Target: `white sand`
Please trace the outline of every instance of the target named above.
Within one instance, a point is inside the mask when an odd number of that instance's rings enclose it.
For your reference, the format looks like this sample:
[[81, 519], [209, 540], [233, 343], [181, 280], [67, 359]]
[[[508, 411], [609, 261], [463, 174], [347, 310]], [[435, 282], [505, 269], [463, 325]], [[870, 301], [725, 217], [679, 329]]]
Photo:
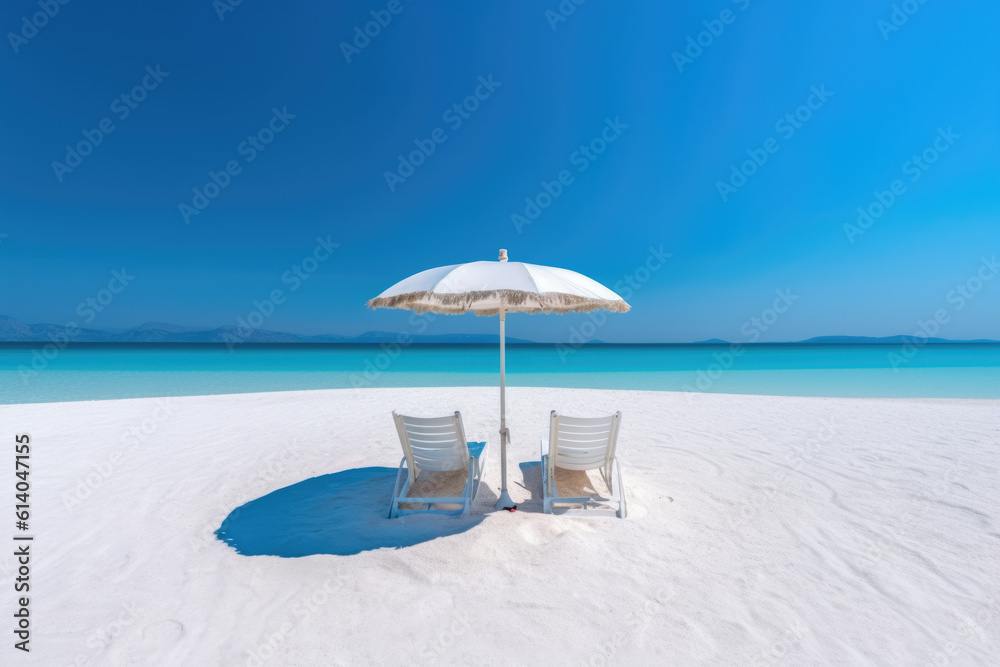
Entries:
[[[32, 654], [12, 650], [12, 549], [2, 549], [4, 664], [77, 665], [563, 664], [1000, 664], [1000, 445], [1000, 401], [828, 399], [516, 388], [509, 390], [511, 494], [521, 507], [515, 514], [492, 511], [499, 479], [496, 388], [346, 390], [180, 398], [162, 399], [0, 406], [11, 471], [14, 433], [32, 435]], [[384, 520], [394, 470], [361, 471], [317, 480], [243, 510], [228, 526], [240, 541], [256, 526], [252, 548], [343, 552], [410, 541], [412, 546], [290, 558], [242, 555], [212, 534], [236, 507], [303, 480], [362, 467], [396, 468], [402, 456], [390, 414], [392, 408], [426, 416], [461, 409], [469, 437], [491, 442], [486, 478], [473, 519], [413, 517]], [[541, 515], [541, 477], [535, 463], [550, 408], [577, 415], [624, 412], [619, 448], [629, 500], [629, 519], [588, 519]], [[0, 483], [1, 513], [13, 533], [13, 474]], [[67, 510], [66, 498], [91, 494]]]

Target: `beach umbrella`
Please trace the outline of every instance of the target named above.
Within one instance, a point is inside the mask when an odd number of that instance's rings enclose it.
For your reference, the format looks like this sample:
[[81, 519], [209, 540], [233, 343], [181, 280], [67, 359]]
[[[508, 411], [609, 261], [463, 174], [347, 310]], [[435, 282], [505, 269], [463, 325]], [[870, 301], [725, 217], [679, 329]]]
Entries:
[[416, 274], [397, 283], [366, 304], [371, 308], [399, 308], [421, 313], [461, 314], [469, 312], [484, 316], [499, 315], [500, 333], [500, 422], [502, 491], [495, 507], [499, 509], [514, 509], [507, 489], [507, 463], [506, 448], [509, 438], [505, 416], [505, 314], [514, 312], [527, 313], [564, 313], [603, 310], [624, 313], [631, 307], [613, 291], [584, 275], [565, 269], [508, 261], [506, 250], [500, 249], [499, 261], [480, 261], [434, 268]]

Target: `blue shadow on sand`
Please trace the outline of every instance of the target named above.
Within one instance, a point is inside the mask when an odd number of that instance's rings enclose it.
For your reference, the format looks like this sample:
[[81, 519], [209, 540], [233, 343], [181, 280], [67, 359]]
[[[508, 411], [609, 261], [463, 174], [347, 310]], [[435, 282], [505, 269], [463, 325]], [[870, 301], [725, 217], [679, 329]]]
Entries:
[[474, 514], [468, 518], [430, 515], [415, 515], [391, 520], [387, 518], [391, 493], [398, 472], [396, 468], [369, 467], [348, 470], [311, 478], [280, 489], [240, 506], [231, 512], [215, 535], [245, 556], [268, 555], [287, 557], [298, 557], [321, 554], [348, 555], [385, 547], [400, 548], [469, 530], [483, 520], [484, 516]]

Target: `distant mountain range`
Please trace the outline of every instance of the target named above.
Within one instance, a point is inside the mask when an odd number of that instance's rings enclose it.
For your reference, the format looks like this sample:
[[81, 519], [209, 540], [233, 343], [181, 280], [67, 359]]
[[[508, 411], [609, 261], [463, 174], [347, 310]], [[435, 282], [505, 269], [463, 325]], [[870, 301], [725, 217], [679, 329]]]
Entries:
[[[967, 340], [954, 340], [934, 337], [926, 338], [919, 338], [909, 335], [897, 335], [884, 337], [850, 336], [822, 336], [800, 341], [795, 341], [780, 344], [859, 344], [876, 345], [881, 344], [890, 345], [900, 345], [908, 343], [915, 343], [919, 345], [930, 343], [1000, 343], [1000, 341], [987, 339]], [[709, 339], [695, 344], [734, 344], [720, 339]]]
[[[269, 343], [335, 343], [376, 344], [380, 343], [495, 344], [500, 338], [495, 334], [461, 334], [417, 335], [404, 332], [370, 331], [356, 336], [325, 334], [311, 336], [260, 329], [242, 329], [232, 325], [209, 329], [185, 327], [153, 321], [130, 329], [94, 329], [46, 324], [25, 324], [11, 317], [0, 316], [0, 343], [46, 343], [50, 342], [103, 343], [244, 343], [256, 344]], [[954, 341], [940, 338], [918, 339], [911, 336], [900, 335], [888, 337], [830, 336], [815, 337], [793, 344], [889, 344], [898, 345], [914, 342], [921, 345], [928, 343], [996, 343], [1000, 341], [990, 340]], [[727, 345], [731, 342], [715, 338], [695, 343]], [[507, 337], [506, 342], [510, 344], [532, 344], [530, 340]], [[593, 339], [588, 344], [601, 344], [605, 342]]]
[[[389, 343], [437, 343], [442, 344], [473, 343], [498, 343], [499, 337], [495, 334], [475, 334], [409, 335], [403, 332], [370, 331], [357, 336], [324, 334], [311, 336], [260, 329], [243, 329], [230, 325], [207, 330], [154, 322], [147, 323], [130, 329], [103, 330], [78, 327], [74, 329], [64, 326], [49, 324], [25, 324], [10, 317], [0, 316], [0, 343], [16, 342], [135, 343], [228, 343], [232, 344], [291, 343], [351, 343], [366, 344]], [[506, 342], [512, 344], [525, 344], [533, 341], [507, 337]]]
[[996, 343], [1000, 341], [986, 339], [966, 340], [955, 340], [931, 337], [925, 339], [909, 335], [895, 335], [897, 336], [879, 337], [847, 336], [824, 336], [811, 338], [801, 342], [805, 344], [903, 344], [915, 342], [919, 344], [932, 343]]

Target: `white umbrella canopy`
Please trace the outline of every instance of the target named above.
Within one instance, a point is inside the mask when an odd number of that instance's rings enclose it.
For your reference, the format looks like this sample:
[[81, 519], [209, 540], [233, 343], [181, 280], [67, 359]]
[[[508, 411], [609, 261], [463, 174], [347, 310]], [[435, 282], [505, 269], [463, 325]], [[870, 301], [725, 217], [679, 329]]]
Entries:
[[508, 262], [504, 253], [500, 261], [481, 261], [434, 268], [416, 274], [399, 282], [368, 302], [370, 308], [403, 308], [419, 312], [454, 314], [472, 313], [489, 316], [500, 314], [501, 305], [506, 312], [545, 313], [587, 312], [601, 309], [625, 313], [630, 307], [616, 293], [597, 282], [579, 273], [564, 269], [517, 262]]
[[422, 313], [500, 315], [501, 460], [502, 490], [495, 507], [499, 509], [515, 509], [507, 490], [507, 466], [506, 447], [509, 437], [505, 421], [505, 314], [509, 312], [534, 313], [563, 313], [602, 310], [624, 313], [631, 307], [614, 292], [601, 284], [579, 273], [564, 269], [517, 262], [508, 262], [506, 250], [500, 250], [499, 261], [480, 261], [434, 268], [420, 272], [397, 283], [366, 303], [371, 308], [400, 308]]

